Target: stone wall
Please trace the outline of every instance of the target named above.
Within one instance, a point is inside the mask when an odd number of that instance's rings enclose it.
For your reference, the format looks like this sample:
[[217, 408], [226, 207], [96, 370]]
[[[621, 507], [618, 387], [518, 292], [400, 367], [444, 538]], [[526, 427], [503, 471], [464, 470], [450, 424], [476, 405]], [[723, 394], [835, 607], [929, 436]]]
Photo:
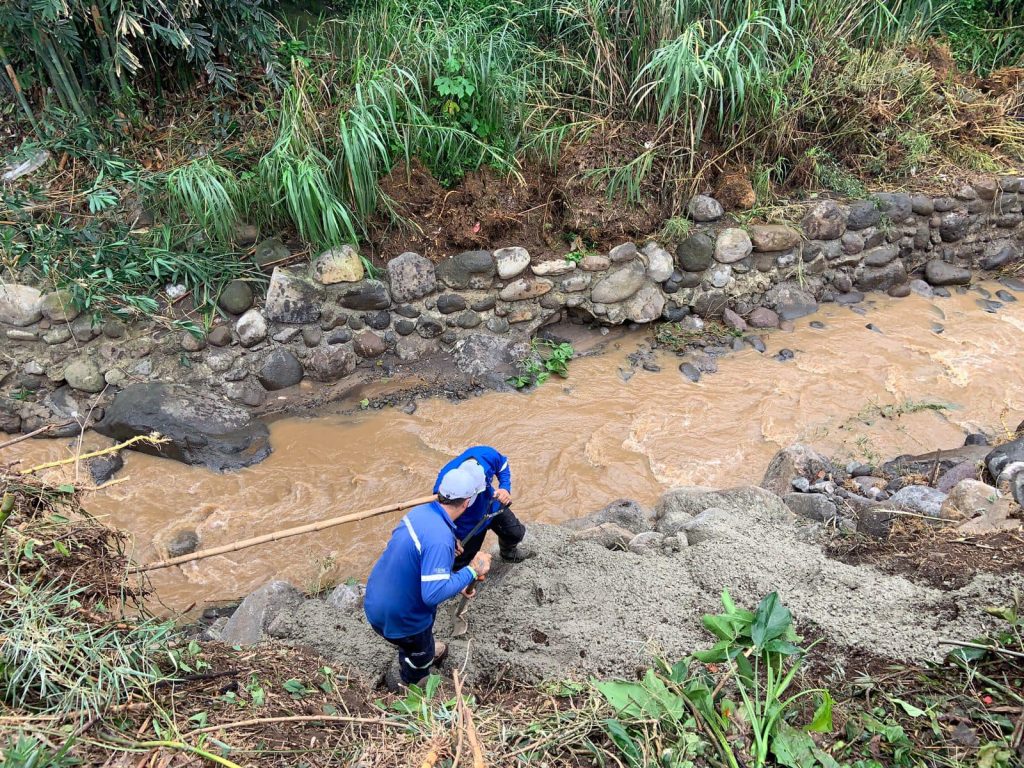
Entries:
[[[80, 420], [100, 392], [98, 416], [106, 399], [131, 382], [171, 380], [222, 392], [228, 399], [252, 407], [263, 406], [269, 393], [309, 380], [329, 384], [363, 372], [401, 373], [401, 366], [435, 355], [449, 355], [466, 375], [503, 380], [527, 339], [543, 325], [571, 316], [607, 324], [676, 321], [691, 313], [704, 317], [740, 317], [754, 328], [773, 328], [814, 311], [819, 302], [856, 303], [867, 290], [907, 296], [916, 277], [937, 288], [969, 283], [975, 270], [996, 270], [1020, 258], [1024, 178], [982, 179], [945, 197], [884, 193], [859, 201], [812, 200], [794, 223], [737, 225], [714, 199], [700, 195], [688, 206], [693, 228], [671, 251], [653, 241], [641, 246], [628, 242], [578, 260], [534, 261], [526, 250], [516, 246], [455, 254], [436, 265], [412, 252], [389, 261], [384, 274], [368, 278], [357, 251], [347, 246], [327, 251], [305, 266], [274, 267], [264, 301], [258, 303], [248, 283], [231, 283], [220, 300], [226, 317], [201, 340], [142, 321], [129, 326], [111, 320], [99, 326], [67, 305], [66, 297], [11, 283], [0, 285], [0, 322], [5, 338], [0, 370], [0, 431], [27, 431], [48, 423]], [[256, 247], [257, 264], [289, 255], [278, 240], [268, 240]]]

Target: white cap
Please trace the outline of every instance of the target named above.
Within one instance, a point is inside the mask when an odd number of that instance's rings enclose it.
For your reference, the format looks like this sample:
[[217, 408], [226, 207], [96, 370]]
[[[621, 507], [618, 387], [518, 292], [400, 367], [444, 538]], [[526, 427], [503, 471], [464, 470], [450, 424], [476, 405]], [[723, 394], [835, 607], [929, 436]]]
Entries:
[[438, 490], [439, 495], [447, 499], [458, 500], [471, 498], [478, 493], [476, 478], [469, 472], [461, 468], [455, 468], [447, 472], [442, 478]]
[[460, 464], [458, 469], [469, 472], [473, 477], [477, 484], [474, 493], [478, 493], [483, 492], [486, 486], [486, 476], [483, 468], [475, 459], [470, 459]]

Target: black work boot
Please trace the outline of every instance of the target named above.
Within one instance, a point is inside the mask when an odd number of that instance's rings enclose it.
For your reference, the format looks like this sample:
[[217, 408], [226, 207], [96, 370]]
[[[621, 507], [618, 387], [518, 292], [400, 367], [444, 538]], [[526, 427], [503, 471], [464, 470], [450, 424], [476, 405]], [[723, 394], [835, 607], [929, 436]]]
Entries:
[[499, 550], [502, 560], [509, 563], [520, 563], [535, 556], [536, 552], [520, 544], [509, 547], [501, 546]]

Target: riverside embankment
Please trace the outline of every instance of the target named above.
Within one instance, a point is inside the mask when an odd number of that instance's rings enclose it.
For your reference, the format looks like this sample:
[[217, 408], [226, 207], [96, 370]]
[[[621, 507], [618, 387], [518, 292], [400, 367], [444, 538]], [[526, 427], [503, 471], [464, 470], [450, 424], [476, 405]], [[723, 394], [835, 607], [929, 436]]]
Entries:
[[[555, 379], [529, 393], [492, 393], [460, 402], [424, 397], [402, 407], [323, 413], [315, 418], [283, 419], [271, 424], [272, 455], [261, 464], [226, 475], [133, 453], [125, 454], [124, 482], [87, 496], [86, 506], [135, 536], [134, 557], [144, 562], [160, 558], [181, 531], [195, 532], [200, 547], [209, 547], [265, 532], [423, 494], [446, 459], [475, 442], [496, 445], [512, 459], [516, 510], [527, 521], [561, 522], [586, 515], [623, 496], [650, 505], [666, 490], [681, 485], [720, 487], [758, 483], [775, 451], [796, 441], [805, 441], [838, 458], [870, 462], [962, 445], [966, 434], [980, 431], [995, 436], [1011, 433], [1024, 414], [1023, 363], [1015, 353], [1024, 324], [1024, 303], [1008, 301], [990, 313], [978, 306], [1005, 286], [987, 282], [950, 298], [914, 296], [898, 299], [875, 295], [854, 306], [824, 305], [817, 314], [798, 320], [794, 331], [767, 334], [765, 354], [750, 348], [679, 358], [663, 347], [653, 352], [651, 337], [640, 332], [608, 336], [605, 352], [573, 361], [568, 380]], [[237, 598], [275, 576], [309, 589], [365, 574], [394, 523], [393, 515], [152, 574], [158, 595], [168, 608], [176, 610]], [[72, 455], [68, 439], [26, 442], [6, 450], [0, 460], [20, 459], [23, 466]], [[693, 383], [676, 369], [683, 359], [718, 370]], [[782, 349], [792, 350], [792, 360], [777, 360]], [[106, 444], [90, 434], [86, 446]]]

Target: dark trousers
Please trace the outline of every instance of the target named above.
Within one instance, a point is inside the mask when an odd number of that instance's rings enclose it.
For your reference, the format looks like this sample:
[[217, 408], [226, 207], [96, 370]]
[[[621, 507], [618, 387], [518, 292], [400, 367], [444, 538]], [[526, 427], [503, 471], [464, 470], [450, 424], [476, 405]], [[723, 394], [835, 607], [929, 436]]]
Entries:
[[453, 565], [453, 570], [458, 570], [468, 565], [479, 551], [483, 544], [488, 529], [492, 530], [498, 537], [500, 550], [504, 552], [512, 550], [525, 538], [526, 527], [507, 506], [496, 517], [492, 519], [489, 525], [470, 539], [464, 542], [462, 554], [457, 556]]
[[[396, 639], [384, 638], [391, 644], [398, 648], [399, 663], [401, 680], [407, 686], [418, 682], [427, 676], [435, 655], [435, 645], [432, 625], [423, 631], [407, 637]], [[383, 637], [382, 633], [374, 627], [375, 631]]]

